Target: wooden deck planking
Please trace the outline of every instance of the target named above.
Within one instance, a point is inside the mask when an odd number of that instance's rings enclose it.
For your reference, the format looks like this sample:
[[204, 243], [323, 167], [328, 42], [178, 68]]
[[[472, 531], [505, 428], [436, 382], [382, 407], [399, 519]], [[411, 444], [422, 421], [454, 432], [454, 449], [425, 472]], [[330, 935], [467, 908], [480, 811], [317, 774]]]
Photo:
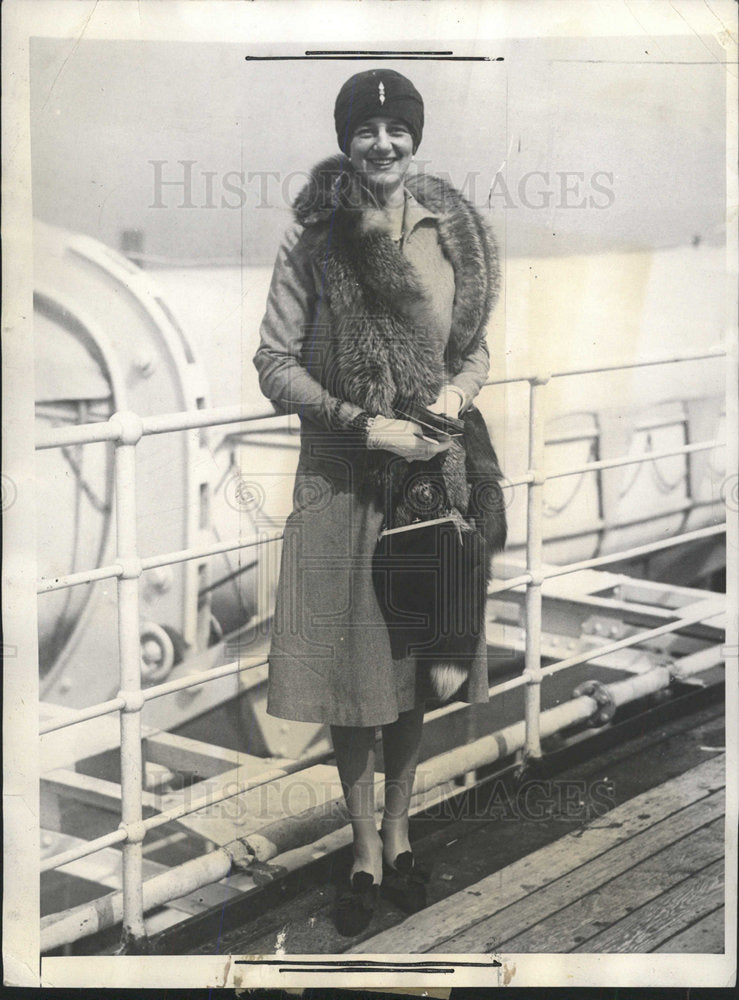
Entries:
[[686, 928], [690, 922], [701, 918], [721, 906], [724, 901], [724, 864], [722, 859], [711, 864], [695, 875], [683, 881], [644, 906], [640, 907], [601, 933], [592, 938], [574, 950], [578, 952], [599, 953], [645, 953], [659, 950], [660, 945]]
[[723, 906], [712, 911], [673, 937], [662, 943], [659, 949], [660, 953], [703, 954], [723, 954], [725, 945], [725, 910]]
[[[414, 954], [435, 950], [454, 952], [447, 943], [472, 927], [570, 874], [573, 870], [595, 859], [688, 807], [692, 803], [705, 800], [725, 786], [725, 755], [717, 755], [694, 768], [626, 802], [557, 841], [496, 872], [456, 895], [432, 905], [387, 931], [359, 943], [349, 950], [354, 953], [390, 954], [398, 952]], [[478, 953], [485, 949], [478, 944], [471, 951]]]
[[[597, 888], [588, 888], [576, 902], [553, 912], [518, 936], [503, 934], [497, 943], [509, 953], [561, 953], [571, 951], [630, 913], [723, 856], [723, 816], [702, 827]], [[530, 898], [534, 904], [538, 893]]]
[[[548, 952], [569, 951], [558, 938], [563, 929], [558, 916], [610, 880], [626, 873], [637, 864], [648, 859], [678, 839], [695, 833], [715, 818], [721, 825], [724, 811], [724, 791], [719, 791], [691, 805], [579, 866], [573, 856], [571, 871], [528, 896], [472, 926], [444, 943], [451, 953], [496, 949], [504, 943], [507, 952]], [[551, 915], [556, 913], [554, 934], [550, 925], [533, 929]], [[580, 941], [573, 940], [569, 947], [575, 948]], [[564, 929], [569, 930], [571, 925], [567, 920]], [[713, 837], [721, 841], [721, 833]]]

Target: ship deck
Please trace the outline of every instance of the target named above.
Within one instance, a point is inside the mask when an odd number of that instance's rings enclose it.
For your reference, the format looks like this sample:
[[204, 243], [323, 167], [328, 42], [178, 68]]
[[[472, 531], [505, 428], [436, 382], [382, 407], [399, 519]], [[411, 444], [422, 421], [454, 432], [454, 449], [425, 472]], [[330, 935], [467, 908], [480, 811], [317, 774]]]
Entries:
[[350, 939], [339, 937], [332, 922], [333, 901], [346, 876], [350, 860], [348, 847], [277, 879], [240, 899], [229, 900], [157, 935], [150, 943], [158, 953], [225, 954], [441, 954], [659, 952], [722, 953], [724, 948], [724, 867], [725, 771], [723, 704], [714, 688], [680, 700], [692, 702], [688, 713], [676, 715], [674, 703], [639, 714], [577, 745], [552, 753], [522, 776], [512, 767], [486, 776], [456, 798], [412, 819], [411, 837], [417, 858], [431, 868], [428, 908], [408, 918], [383, 899], [364, 935]]
[[719, 952], [723, 950], [725, 776], [723, 756], [718, 756], [638, 796], [553, 843], [479, 881], [353, 949], [359, 952], [393, 953], [401, 938], [407, 952], [484, 953], [504, 951], [508, 953]]

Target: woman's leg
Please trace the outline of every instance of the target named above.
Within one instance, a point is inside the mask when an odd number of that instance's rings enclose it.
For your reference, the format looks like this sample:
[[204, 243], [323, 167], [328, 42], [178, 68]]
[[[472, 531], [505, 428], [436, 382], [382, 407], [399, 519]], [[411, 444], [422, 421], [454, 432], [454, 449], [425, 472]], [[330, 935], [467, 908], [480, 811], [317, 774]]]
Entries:
[[377, 884], [382, 880], [382, 843], [376, 827], [375, 812], [375, 729], [371, 727], [348, 727], [331, 725], [331, 734], [340, 778], [353, 831], [354, 843], [354, 861], [350, 876], [359, 871], [369, 872]]
[[383, 856], [391, 865], [400, 854], [410, 850], [408, 835], [409, 807], [422, 733], [424, 710], [421, 706], [401, 714], [396, 721], [383, 727], [383, 745], [385, 765], [385, 804], [382, 827]]

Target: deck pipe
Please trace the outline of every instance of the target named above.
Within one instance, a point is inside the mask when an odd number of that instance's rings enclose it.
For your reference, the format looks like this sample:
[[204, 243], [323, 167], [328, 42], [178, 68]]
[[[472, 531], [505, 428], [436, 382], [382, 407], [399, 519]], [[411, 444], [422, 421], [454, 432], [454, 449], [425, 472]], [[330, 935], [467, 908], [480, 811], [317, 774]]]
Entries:
[[[304, 853], [303, 864], [315, 856], [317, 839], [323, 841], [347, 825], [348, 819], [343, 799], [335, 799], [261, 828], [257, 831], [154, 877], [143, 883], [143, 910], [149, 911], [227, 877], [234, 867], [248, 872], [249, 863], [271, 861], [285, 852], [293, 852], [290, 868], [294, 869]], [[412, 813], [428, 807], [428, 799], [435, 789], [459, 775], [491, 764], [525, 748], [525, 722], [521, 721], [425, 761], [417, 774], [417, 788], [412, 801]], [[59, 914], [50, 914], [41, 920], [41, 952], [45, 953], [115, 925], [121, 921], [123, 912], [123, 894], [117, 891]], [[674, 678], [682, 681], [723, 662], [720, 648], [714, 647], [684, 657], [674, 666], [663, 666], [602, 686], [617, 707], [666, 689]], [[583, 695], [546, 710], [541, 715], [541, 736], [546, 737], [594, 718], [601, 707], [595, 696]], [[378, 782], [375, 807], [381, 811], [385, 788]]]

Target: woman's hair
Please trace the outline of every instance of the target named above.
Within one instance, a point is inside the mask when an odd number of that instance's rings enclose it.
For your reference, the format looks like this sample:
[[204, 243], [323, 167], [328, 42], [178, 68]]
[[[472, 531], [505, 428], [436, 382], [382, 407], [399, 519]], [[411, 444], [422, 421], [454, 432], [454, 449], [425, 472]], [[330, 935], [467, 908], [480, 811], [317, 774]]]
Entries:
[[380, 115], [402, 120], [407, 126], [413, 139], [413, 151], [416, 151], [421, 141], [424, 122], [424, 107], [422, 97], [410, 80], [396, 71], [374, 69], [357, 73], [345, 82], [338, 95], [334, 111], [334, 118], [339, 147], [347, 156], [354, 132], [367, 119]]

